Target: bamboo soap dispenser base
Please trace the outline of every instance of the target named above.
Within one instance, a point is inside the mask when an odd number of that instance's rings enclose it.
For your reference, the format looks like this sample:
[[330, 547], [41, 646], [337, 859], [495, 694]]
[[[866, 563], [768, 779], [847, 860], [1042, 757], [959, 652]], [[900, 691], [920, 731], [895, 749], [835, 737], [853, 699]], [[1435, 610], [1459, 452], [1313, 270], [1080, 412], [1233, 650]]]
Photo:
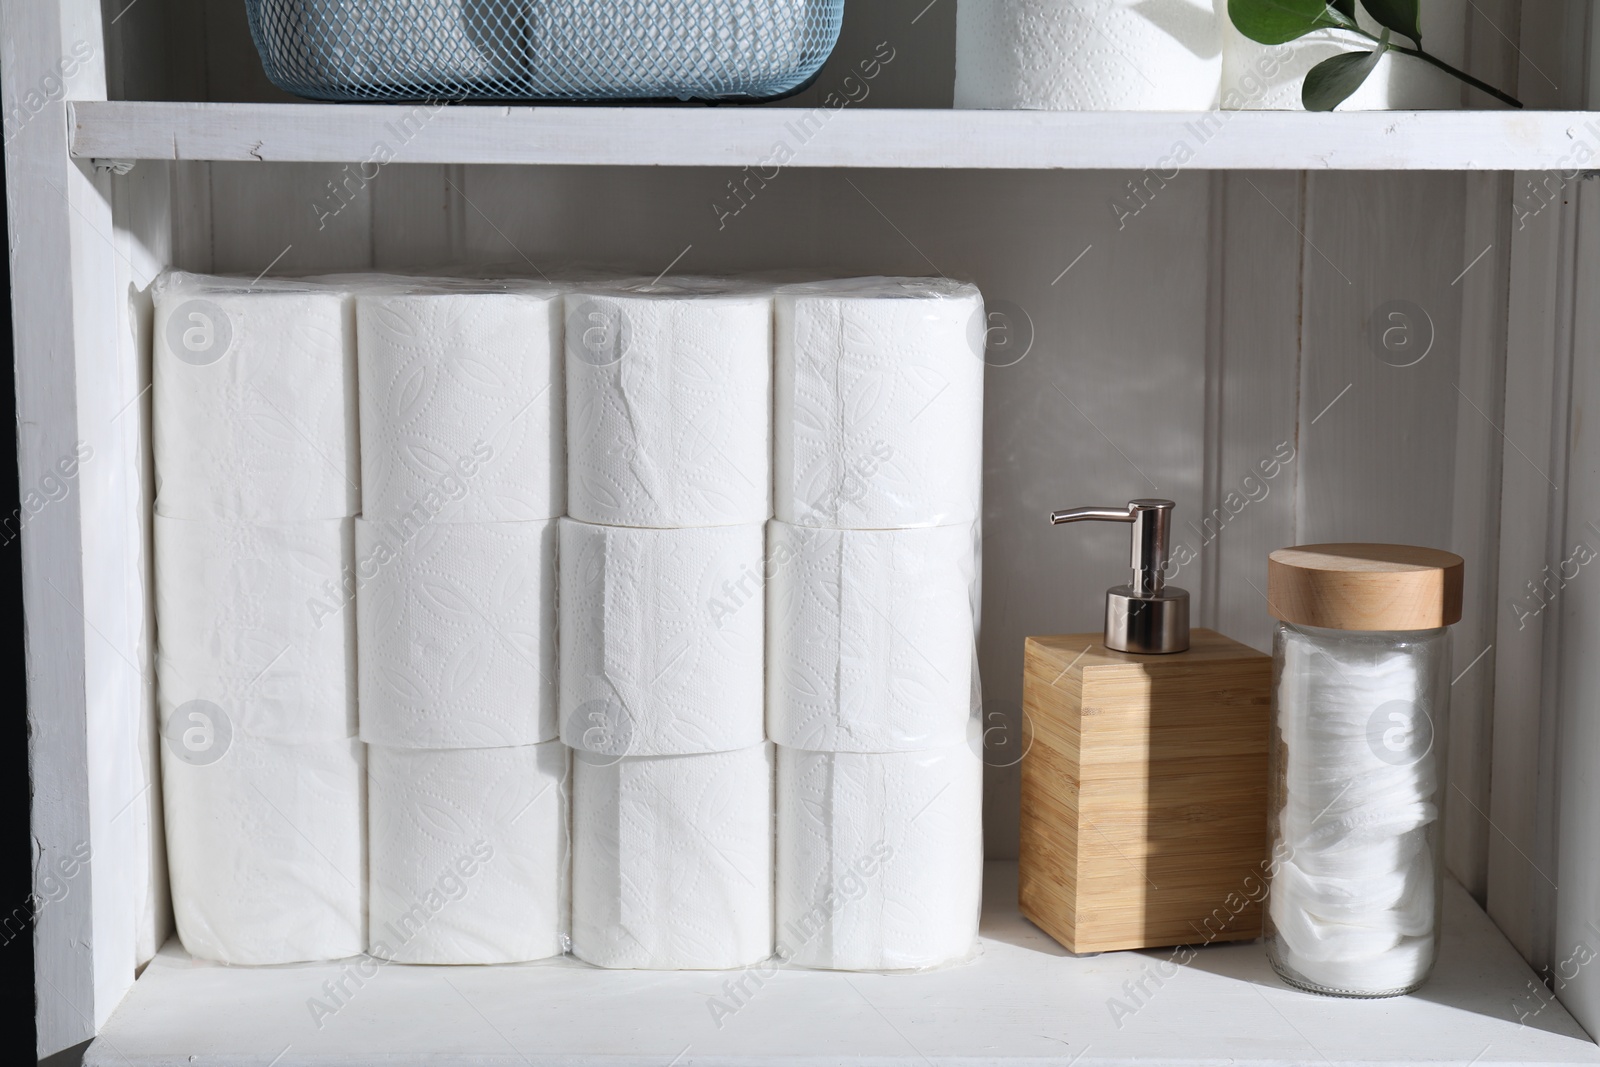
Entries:
[[1271, 658], [1212, 631], [1195, 629], [1188, 650], [1168, 655], [1141, 655], [1109, 649], [1099, 633], [1026, 639], [1023, 710], [1033, 738], [1022, 762], [1019, 888], [1021, 913], [1074, 953], [1245, 940], [1260, 936], [1266, 885], [1268, 760]]

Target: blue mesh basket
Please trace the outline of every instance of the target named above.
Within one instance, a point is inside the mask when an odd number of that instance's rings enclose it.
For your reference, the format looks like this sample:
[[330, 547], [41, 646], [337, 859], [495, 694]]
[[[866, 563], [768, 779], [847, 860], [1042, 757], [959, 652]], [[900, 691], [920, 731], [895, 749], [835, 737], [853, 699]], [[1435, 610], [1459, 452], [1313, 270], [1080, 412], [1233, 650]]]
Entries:
[[580, 101], [661, 99], [727, 101], [771, 99], [802, 89], [817, 73], [838, 40], [844, 0], [246, 0], [252, 34], [269, 79], [281, 89], [307, 98], [342, 101], [450, 99]]

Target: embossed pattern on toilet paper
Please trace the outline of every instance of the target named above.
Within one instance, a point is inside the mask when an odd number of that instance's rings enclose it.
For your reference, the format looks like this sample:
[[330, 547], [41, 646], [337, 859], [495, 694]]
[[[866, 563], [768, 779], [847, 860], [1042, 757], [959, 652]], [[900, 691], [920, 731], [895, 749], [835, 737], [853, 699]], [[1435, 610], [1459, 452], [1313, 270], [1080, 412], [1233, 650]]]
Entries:
[[765, 529], [760, 525], [673, 530], [653, 530], [598, 526], [562, 519], [559, 526], [561, 739], [574, 748], [612, 755], [658, 755], [746, 748], [764, 739], [764, 598], [761, 574]]
[[555, 521], [426, 525], [358, 520], [356, 526], [360, 665], [361, 735], [368, 743], [427, 749], [530, 745], [556, 737], [556, 553], [558, 534]]
[[926, 968], [968, 957], [975, 948], [981, 898], [982, 864], [982, 763], [967, 745], [936, 750], [887, 754], [826, 753], [779, 747], [777, 778], [777, 934], [779, 954], [798, 965], [841, 970], [897, 970]]
[[197, 958], [236, 964], [262, 965], [345, 958], [365, 951], [364, 745], [354, 740], [293, 745], [235, 737], [221, 759], [200, 766], [165, 751], [162, 760], [167, 851], [176, 928], [185, 950]]
[[154, 520], [155, 593], [158, 630], [157, 666], [162, 702], [173, 706], [204, 699], [222, 708], [237, 731], [264, 740], [303, 742], [354, 737], [356, 730], [356, 631], [347, 578], [352, 557], [352, 519], [293, 522], [193, 521], [157, 515]]
[[348, 295], [328, 288], [274, 286], [247, 292], [239, 282], [177, 274], [165, 277], [155, 290], [152, 432], [157, 488], [156, 513], [179, 518], [277, 520], [345, 518], [361, 511], [356, 419], [354, 330]]
[[567, 925], [567, 749], [556, 741], [533, 746], [436, 751], [371, 746], [368, 751], [370, 823], [370, 953], [381, 958], [417, 964], [498, 964], [540, 959], [560, 954]]
[[793, 526], [776, 521], [769, 525], [768, 718], [770, 736], [777, 744], [821, 751], [883, 752], [933, 748], [964, 741], [972, 706], [972, 663], [975, 653], [973, 595], [975, 560], [973, 530], [967, 526], [888, 531], [840, 531]]
[[981, 492], [983, 359], [983, 302], [975, 287], [953, 283], [869, 279], [781, 288], [776, 301], [774, 474], [776, 517], [790, 524], [849, 529], [881, 529], [963, 524], [977, 518]]
[[566, 361], [569, 389], [570, 516], [589, 522], [642, 527], [705, 527], [755, 523], [770, 517], [771, 365], [771, 299], [765, 295], [641, 294], [594, 292], [571, 293], [567, 299]]
[[726, 969], [756, 963], [772, 954], [773, 940], [772, 745], [762, 744], [742, 750], [702, 755], [618, 759], [574, 753], [573, 954], [605, 968]]
[[566, 511], [565, 404], [560, 346], [560, 297], [550, 291], [493, 291], [362, 295], [358, 300], [362, 459], [366, 519], [438, 522], [489, 522], [551, 519]]
[[965, 0], [957, 6], [955, 107], [1109, 111], [1142, 110], [1204, 111], [1215, 107], [1221, 73], [1221, 32], [1227, 0], [1109, 0]]

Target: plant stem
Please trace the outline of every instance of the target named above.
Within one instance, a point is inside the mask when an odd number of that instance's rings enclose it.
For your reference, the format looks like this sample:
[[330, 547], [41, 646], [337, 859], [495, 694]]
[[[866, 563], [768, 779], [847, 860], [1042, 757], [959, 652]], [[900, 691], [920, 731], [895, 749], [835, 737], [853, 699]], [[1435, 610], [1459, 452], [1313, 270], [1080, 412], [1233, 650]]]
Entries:
[[[1486, 93], [1513, 108], [1521, 109], [1525, 106], [1517, 99], [1487, 83], [1468, 74], [1423, 51], [1419, 45], [1414, 48], [1389, 43], [1388, 50], [1418, 58]], [[1350, 31], [1378, 45], [1381, 40], [1360, 28]]]
[[1464, 72], [1423, 51], [1420, 47], [1415, 49], [1391, 44], [1390, 50], [1398, 53], [1416, 57], [1456, 77], [1469, 85], [1486, 93], [1513, 108], [1521, 109], [1525, 106], [1517, 99], [1487, 83]]

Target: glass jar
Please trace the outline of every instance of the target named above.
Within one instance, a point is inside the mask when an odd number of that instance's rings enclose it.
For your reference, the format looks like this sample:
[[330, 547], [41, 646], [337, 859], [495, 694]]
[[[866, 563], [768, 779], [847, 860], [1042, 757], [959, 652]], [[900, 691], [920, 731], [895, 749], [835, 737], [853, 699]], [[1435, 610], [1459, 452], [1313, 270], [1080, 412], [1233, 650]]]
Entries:
[[1268, 599], [1279, 622], [1274, 641], [1274, 729], [1271, 753], [1271, 885], [1265, 926], [1269, 959], [1285, 982], [1309, 992], [1351, 997], [1389, 997], [1412, 992], [1426, 981], [1437, 959], [1442, 917], [1445, 735], [1451, 679], [1448, 625], [1460, 619], [1461, 560], [1452, 554], [1393, 546], [1341, 545], [1287, 549], [1272, 553]]

